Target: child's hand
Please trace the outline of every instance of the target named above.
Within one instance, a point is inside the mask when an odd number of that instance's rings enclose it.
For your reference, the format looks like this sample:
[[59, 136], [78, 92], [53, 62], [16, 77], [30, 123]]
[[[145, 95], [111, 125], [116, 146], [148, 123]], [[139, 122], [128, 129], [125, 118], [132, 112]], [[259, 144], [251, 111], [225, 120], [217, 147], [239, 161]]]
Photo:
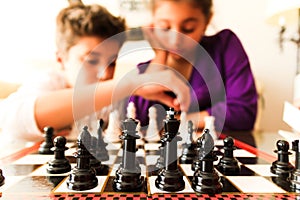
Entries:
[[[190, 90], [187, 84], [180, 78], [176, 75], [174, 71], [170, 70], [163, 70], [161, 71], [143, 74], [139, 76], [141, 83], [134, 83], [139, 85], [135, 92], [135, 95], [143, 96], [146, 99], [159, 101], [167, 106], [172, 107], [176, 110], [187, 111], [189, 107], [190, 103]], [[167, 93], [172, 91], [177, 97], [171, 96]]]
[[169, 107], [172, 107], [176, 110], [187, 111], [190, 103], [190, 97], [189, 88], [181, 78], [173, 71], [167, 66], [168, 52], [167, 48], [162, 44], [164, 43], [161, 38], [157, 36], [156, 32], [162, 31], [159, 29], [155, 29], [151, 26], [143, 28], [143, 32], [145, 37], [148, 41], [155, 52], [155, 57], [151, 61], [145, 72], [145, 76], [151, 76], [152, 79], [149, 84], [145, 84], [137, 90], [136, 94], [142, 96], [146, 99], [159, 101]]

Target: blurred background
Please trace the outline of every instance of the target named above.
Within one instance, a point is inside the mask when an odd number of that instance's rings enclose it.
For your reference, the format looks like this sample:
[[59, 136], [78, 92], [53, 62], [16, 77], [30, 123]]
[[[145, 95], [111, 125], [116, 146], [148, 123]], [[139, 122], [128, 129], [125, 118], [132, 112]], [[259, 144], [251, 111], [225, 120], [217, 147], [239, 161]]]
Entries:
[[[213, 21], [207, 32], [208, 36], [225, 28], [229, 28], [237, 34], [248, 54], [257, 83], [260, 94], [260, 110], [256, 128], [265, 131], [276, 131], [280, 129], [288, 129], [288, 126], [282, 121], [284, 101], [292, 102], [294, 97], [294, 81], [297, 74], [297, 46], [295, 42], [284, 41], [280, 43], [280, 38], [284, 37], [291, 38], [298, 37], [297, 33], [297, 14], [295, 17], [295, 22], [288, 24], [281, 20], [270, 23], [268, 16], [270, 15], [270, 0], [214, 0], [214, 14]], [[17, 84], [21, 84], [30, 74], [56, 66], [55, 55], [55, 18], [60, 9], [68, 5], [67, 0], [11, 0], [1, 2], [0, 13], [0, 23], [1, 27], [0, 36], [0, 82], [13, 83], [0, 86], [0, 91], [4, 92]], [[109, 11], [116, 15], [121, 15], [126, 17], [129, 26], [133, 28], [141, 26], [148, 23], [150, 19], [150, 13], [143, 5], [141, 0], [84, 0], [83, 2], [87, 4], [92, 3], [98, 3], [107, 7]], [[140, 51], [121, 57], [117, 66], [123, 69], [116, 73], [123, 73], [124, 68], [129, 69], [138, 63], [150, 59], [153, 54], [150, 50], [145, 53]], [[126, 52], [126, 45], [133, 45], [146, 43], [143, 41], [131, 41], [124, 44], [124, 48]], [[282, 29], [283, 24], [286, 29], [283, 35], [278, 34]]]

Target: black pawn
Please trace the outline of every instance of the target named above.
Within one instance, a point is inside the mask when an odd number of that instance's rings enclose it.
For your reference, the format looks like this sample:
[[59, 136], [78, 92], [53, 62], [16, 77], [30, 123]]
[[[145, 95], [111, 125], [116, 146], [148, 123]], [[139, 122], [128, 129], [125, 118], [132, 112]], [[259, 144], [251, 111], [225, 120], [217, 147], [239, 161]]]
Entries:
[[165, 143], [164, 148], [164, 168], [160, 170], [157, 177], [155, 181], [155, 186], [159, 189], [165, 191], [175, 192], [176, 191], [180, 191], [184, 189], [185, 185], [182, 172], [178, 169], [177, 150], [177, 142], [181, 139], [178, 135], [178, 131], [180, 123], [180, 121], [175, 118], [175, 114], [174, 109], [170, 109], [167, 113], [167, 118], [164, 122], [164, 129], [165, 131], [163, 139]]
[[276, 144], [277, 146], [277, 150], [273, 151], [278, 154], [278, 159], [272, 163], [272, 166], [270, 167], [270, 171], [274, 174], [278, 175], [278, 177], [284, 179], [288, 178], [290, 173], [294, 168], [289, 161], [289, 155], [291, 154], [289, 151], [289, 144], [287, 141], [283, 140], [278, 140]]
[[151, 165], [147, 166], [148, 171], [148, 175], [151, 176], [157, 176], [160, 169], [161, 170], [164, 166], [164, 148], [165, 144], [164, 139], [164, 135], [163, 133], [160, 141], [161, 145], [160, 147], [159, 145], [159, 148], [157, 152], [158, 155], [159, 153], [159, 156], [156, 163], [153, 165]]
[[45, 127], [44, 130], [44, 134], [45, 140], [40, 146], [38, 152], [39, 150], [39, 154], [54, 154], [54, 153], [51, 149], [53, 146], [54, 148], [53, 139], [54, 133], [54, 129], [51, 127]]
[[225, 175], [236, 175], [240, 174], [240, 167], [237, 160], [233, 155], [233, 151], [237, 148], [234, 146], [234, 142], [233, 138], [228, 136], [223, 140], [224, 144], [224, 154], [222, 158], [220, 160], [217, 166], [217, 169], [222, 173]]
[[[199, 137], [196, 141], [196, 148], [195, 146], [196, 155], [192, 163], [191, 168], [194, 172], [195, 171], [199, 168], [202, 163], [201, 158], [202, 160], [202, 154], [201, 149], [198, 148], [201, 147], [202, 143], [202, 137]], [[206, 128], [203, 132], [207, 131], [208, 130], [209, 132], [208, 128], [206, 131]]]
[[158, 170], [162, 169], [164, 166], [164, 161], [165, 163], [164, 158], [165, 153], [164, 150], [165, 144], [165, 140], [164, 133], [161, 138], [161, 146], [159, 148], [159, 158], [158, 158], [156, 163], [155, 166], [157, 169]]
[[99, 125], [97, 130], [98, 140], [96, 146], [97, 144], [96, 154], [96, 158], [101, 161], [105, 161], [109, 160], [109, 155], [107, 149], [106, 150], [107, 143], [104, 142], [103, 135], [103, 128], [104, 122], [101, 118], [99, 121]]
[[192, 187], [196, 192], [210, 194], [214, 194], [221, 193], [223, 187], [220, 181], [220, 178], [214, 168], [214, 166], [213, 162], [217, 160], [217, 157], [214, 152], [214, 141], [211, 135], [210, 134], [208, 129], [205, 129], [203, 134], [200, 138], [198, 145], [197, 143], [199, 150], [199, 160], [200, 164], [198, 169], [195, 172], [193, 176], [192, 183]]
[[122, 134], [120, 138], [123, 142], [122, 146], [123, 150], [122, 161], [117, 171], [116, 172], [115, 177], [113, 183], [113, 189], [116, 191], [130, 192], [137, 191], [141, 190], [144, 182], [141, 176], [141, 169], [137, 163], [136, 156], [136, 150], [137, 152], [136, 143], [136, 139], [141, 138], [137, 134], [136, 128], [138, 123], [135, 119], [130, 118], [123, 121], [123, 127]]
[[296, 151], [295, 152], [295, 169], [291, 172], [290, 177], [290, 186], [293, 192], [295, 192], [299, 193], [300, 191], [300, 153], [299, 140], [296, 140], [292, 142], [292, 150]]
[[5, 181], [5, 176], [4, 178], [1, 168], [0, 171], [0, 186], [4, 185]]
[[102, 165], [101, 161], [97, 158], [99, 157], [95, 157], [96, 153], [96, 148], [100, 146], [97, 146], [97, 139], [96, 137], [92, 137], [91, 139], [91, 143], [90, 154], [91, 152], [90, 164], [91, 168], [95, 169], [96, 175], [107, 175], [109, 170], [109, 167], [106, 165]]
[[188, 121], [188, 134], [189, 136], [187, 141], [181, 146], [183, 147], [182, 154], [179, 159], [179, 162], [182, 164], [192, 164], [196, 156], [196, 151], [195, 149], [196, 145], [193, 141], [193, 134], [194, 130], [193, 127], [193, 123], [192, 121]]
[[76, 166], [72, 169], [70, 174], [67, 180], [67, 187], [70, 189], [80, 191], [84, 190], [88, 190], [94, 188], [98, 185], [98, 180], [96, 176], [95, 170], [90, 167], [90, 161], [91, 155], [88, 150], [90, 148], [91, 140], [91, 136], [89, 132], [88, 133], [88, 128], [86, 125], [83, 129], [83, 130], [79, 136], [77, 141], [78, 147], [77, 152], [73, 155], [76, 159]]
[[62, 136], [57, 136], [54, 140], [54, 146], [52, 149], [52, 150], [54, 153], [54, 159], [50, 160], [48, 163], [47, 172], [51, 174], [57, 174], [69, 172], [71, 170], [71, 166], [69, 161], [65, 156], [65, 151], [69, 148], [65, 146], [66, 144], [66, 138]]

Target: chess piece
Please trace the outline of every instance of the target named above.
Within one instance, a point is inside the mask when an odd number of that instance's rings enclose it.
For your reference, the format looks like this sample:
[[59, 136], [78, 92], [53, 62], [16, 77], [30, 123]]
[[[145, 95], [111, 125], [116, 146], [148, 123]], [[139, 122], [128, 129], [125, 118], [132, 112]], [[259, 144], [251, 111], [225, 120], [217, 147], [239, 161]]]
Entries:
[[91, 143], [91, 136], [89, 132], [88, 131], [88, 127], [84, 126], [83, 130], [80, 134], [77, 141], [78, 147], [77, 152], [73, 155], [76, 159], [76, 166], [72, 169], [70, 174], [67, 180], [67, 187], [70, 189], [79, 191], [92, 189], [98, 185], [98, 180], [96, 176], [95, 170], [90, 167], [90, 161], [91, 155], [88, 150]]
[[65, 151], [69, 148], [65, 146], [66, 144], [66, 138], [62, 136], [57, 136], [54, 140], [54, 146], [52, 149], [52, 150], [54, 153], [54, 159], [50, 160], [48, 163], [47, 172], [51, 174], [59, 174], [68, 172], [71, 170], [71, 166], [69, 161], [65, 156]]
[[159, 189], [165, 191], [175, 192], [176, 191], [180, 191], [184, 189], [185, 185], [182, 172], [178, 169], [177, 150], [177, 141], [181, 139], [178, 135], [179, 134], [178, 129], [179, 129], [180, 121], [175, 118], [175, 114], [174, 109], [170, 109], [167, 113], [167, 118], [164, 122], [164, 127], [165, 131], [163, 139], [165, 143], [164, 148], [164, 167], [159, 172], [157, 177], [155, 181], [155, 186]]
[[127, 112], [126, 116], [128, 119], [133, 118], [131, 119], [136, 119], [136, 109], [134, 103], [135, 102], [129, 102], [127, 108]]
[[155, 165], [157, 169], [162, 169], [164, 166], [165, 161], [164, 160], [165, 150], [164, 152], [165, 147], [164, 149], [165, 145], [165, 140], [164, 133], [161, 139], [161, 146], [159, 148], [159, 155], [160, 155], [158, 159], [157, 158], [157, 162], [156, 165]]
[[101, 175], [98, 173], [101, 173], [100, 168], [101, 170], [101, 161], [97, 160], [94, 155], [96, 155], [97, 142], [97, 138], [93, 136], [91, 138], [91, 143], [88, 150], [89, 151], [91, 155], [90, 160], [90, 167], [95, 170], [96, 174], [97, 175]]
[[4, 178], [1, 168], [0, 171], [0, 186], [4, 185], [5, 181], [5, 176]]
[[104, 142], [103, 135], [103, 126], [104, 122], [101, 118], [99, 121], [97, 132], [97, 136], [98, 136], [96, 147], [97, 145], [96, 152], [96, 158], [101, 161], [105, 161], [109, 160], [109, 155], [107, 149], [106, 150], [107, 143]]
[[216, 133], [214, 122], [215, 124], [215, 117], [213, 116], [205, 116], [204, 119], [205, 126], [204, 129], [208, 129], [211, 135], [215, 142], [217, 140], [219, 136], [217, 135], [217, 131]]
[[240, 174], [240, 167], [236, 158], [234, 157], [233, 152], [236, 148], [234, 145], [234, 141], [233, 138], [228, 136], [223, 140], [224, 144], [224, 154], [222, 158], [220, 160], [217, 166], [217, 169], [222, 173], [226, 175], [236, 175]]
[[128, 103], [127, 110], [127, 116], [126, 114], [127, 119], [130, 119], [131, 118], [137, 121], [138, 123], [136, 128], [137, 132], [137, 133], [139, 136], [140, 137], [139, 140], [143, 140], [144, 134], [142, 132], [141, 126], [139, 120], [136, 119], [136, 108], [134, 102], [132, 102], [132, 101]]
[[[201, 160], [202, 156], [201, 149], [198, 148], [200, 147], [202, 143], [202, 139], [203, 138], [199, 137], [196, 142], [196, 146], [195, 144], [196, 148], [195, 146], [196, 155], [192, 163], [191, 168], [194, 172], [195, 171], [199, 168], [202, 163]], [[209, 131], [208, 129], [204, 129], [203, 133], [204, 132], [206, 131], [210, 132]]]
[[217, 157], [214, 152], [214, 141], [211, 135], [210, 134], [208, 129], [204, 129], [204, 133], [203, 134], [199, 139], [198, 143], [197, 144], [199, 149], [199, 153], [198, 158], [199, 156], [199, 162], [201, 163], [195, 172], [192, 179], [192, 187], [196, 192], [210, 194], [214, 194], [221, 193], [222, 191], [222, 183], [220, 182], [220, 178], [214, 168], [214, 166], [213, 162], [217, 160]]
[[180, 115], [180, 122], [179, 131], [180, 135], [183, 140], [184, 141], [189, 140], [189, 135], [188, 130], [189, 132], [188, 128], [189, 130], [189, 123], [187, 119], [187, 115], [186, 112], [182, 112]]
[[95, 157], [96, 153], [97, 143], [98, 141], [96, 137], [91, 137], [91, 145], [89, 150], [91, 154], [90, 163], [90, 167], [95, 170], [96, 174], [96, 175], [100, 176], [101, 175], [107, 175], [109, 170], [109, 167], [107, 165], [103, 165], [99, 159]]
[[116, 109], [115, 109], [111, 111], [109, 115], [109, 120], [107, 130], [106, 128], [104, 138], [107, 142], [112, 142], [110, 143], [116, 142], [120, 142], [120, 138], [119, 137], [121, 134], [120, 120], [119, 111]]
[[157, 176], [159, 171], [164, 167], [164, 161], [165, 163], [164, 158], [165, 154], [164, 150], [165, 144], [165, 139], [164, 134], [163, 132], [160, 143], [162, 144], [159, 147], [158, 152], [159, 156], [156, 163], [154, 164], [156, 165], [152, 165], [148, 166], [148, 172], [149, 176]]
[[149, 124], [147, 129], [145, 138], [144, 139], [149, 142], [156, 142], [160, 141], [160, 137], [159, 132], [160, 132], [158, 128], [157, 121], [157, 111], [155, 107], [153, 106], [149, 108], [149, 115], [148, 113], [149, 119]]
[[300, 146], [299, 140], [296, 140], [292, 142], [292, 150], [295, 151], [295, 169], [291, 171], [289, 181], [290, 179], [290, 186], [293, 192], [295, 192], [299, 193], [300, 191], [300, 149], [299, 144]]
[[159, 157], [157, 158], [157, 162], [153, 165], [148, 166], [148, 172], [149, 176], [157, 176], [159, 171], [164, 167], [164, 154], [165, 156], [164, 148], [165, 144], [164, 133], [163, 133], [160, 141], [161, 145], [160, 145], [158, 150], [155, 154], [157, 155], [158, 153]]
[[54, 148], [53, 139], [54, 133], [54, 129], [51, 127], [45, 127], [44, 130], [44, 136], [45, 140], [40, 146], [38, 152], [39, 150], [39, 154], [54, 154], [54, 153], [51, 149], [53, 146]]
[[193, 141], [193, 134], [194, 130], [193, 127], [193, 123], [190, 119], [188, 122], [188, 128], [187, 133], [188, 131], [188, 136], [186, 141], [183, 145], [182, 143], [182, 154], [179, 159], [179, 162], [182, 164], [192, 164], [196, 156], [196, 152], [195, 147], [196, 149], [196, 145]]
[[113, 183], [113, 187], [115, 191], [121, 191], [125, 192], [140, 191], [143, 185], [143, 180], [141, 177], [141, 169], [137, 163], [136, 156], [136, 150], [137, 152], [136, 144], [136, 140], [140, 138], [137, 134], [136, 127], [138, 122], [131, 118], [123, 121], [123, 130], [120, 139], [123, 140], [123, 150], [122, 161], [116, 173]]
[[283, 140], [278, 140], [276, 144], [277, 148], [278, 149], [273, 152], [277, 153], [278, 157], [276, 161], [273, 162], [271, 168], [270, 166], [270, 171], [274, 174], [278, 175], [280, 178], [284, 179], [288, 178], [290, 173], [294, 168], [289, 161], [289, 155], [291, 154], [289, 151], [289, 144], [287, 141]]

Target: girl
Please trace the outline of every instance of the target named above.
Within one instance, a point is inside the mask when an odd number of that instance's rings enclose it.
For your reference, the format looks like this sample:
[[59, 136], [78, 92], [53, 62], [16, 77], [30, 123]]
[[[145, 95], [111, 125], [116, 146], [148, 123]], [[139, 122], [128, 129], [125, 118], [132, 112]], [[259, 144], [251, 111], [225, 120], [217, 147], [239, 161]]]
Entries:
[[[155, 71], [163, 71], [167, 69], [172, 69], [177, 72], [189, 83], [191, 90], [192, 102], [187, 115], [187, 120], [191, 119], [198, 128], [204, 128], [204, 120], [205, 116], [214, 116], [216, 130], [220, 131], [237, 130], [249, 130], [253, 129], [257, 110], [257, 94], [253, 74], [252, 74], [248, 57], [238, 37], [231, 30], [223, 30], [211, 36], [205, 36], [206, 29], [212, 17], [212, 0], [153, 0], [153, 21], [150, 28], [145, 28], [145, 35], [154, 49], [156, 54], [155, 58], [150, 62], [143, 63], [139, 65], [140, 73], [149, 73]], [[131, 97], [130, 100], [134, 102], [136, 106], [137, 117], [141, 122], [142, 127], [148, 125], [148, 118], [146, 114], [151, 106], [156, 105], [160, 113], [158, 116], [164, 116], [159, 119], [159, 125], [164, 117], [165, 109], [161, 109], [160, 103], [156, 101], [151, 101], [138, 97]], [[172, 95], [167, 98], [173, 98]], [[163, 105], [164, 108], [168, 107]]]

